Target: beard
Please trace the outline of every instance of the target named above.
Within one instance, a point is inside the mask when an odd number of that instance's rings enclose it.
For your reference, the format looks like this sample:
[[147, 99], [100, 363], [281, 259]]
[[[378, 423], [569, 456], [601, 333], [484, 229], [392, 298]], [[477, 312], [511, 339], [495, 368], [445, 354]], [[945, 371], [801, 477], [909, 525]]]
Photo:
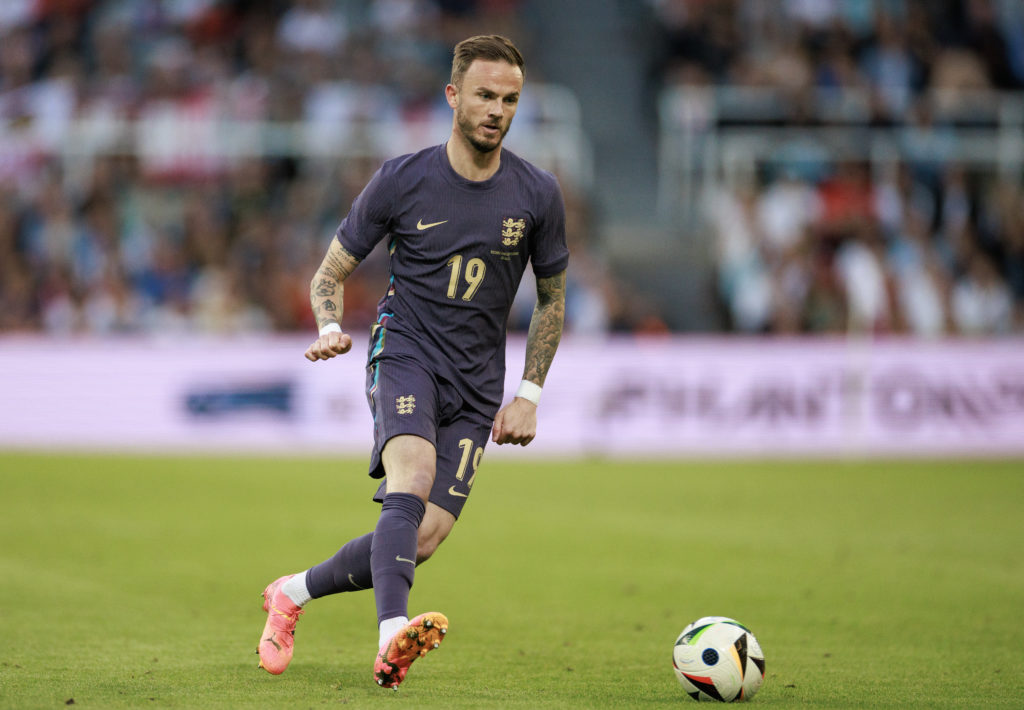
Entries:
[[499, 134], [496, 138], [490, 139], [484, 139], [477, 136], [475, 132], [478, 127], [459, 109], [456, 113], [456, 119], [458, 127], [463, 136], [471, 146], [479, 152], [484, 153], [492, 152], [500, 146], [510, 126], [510, 122], [503, 127], [499, 124]]

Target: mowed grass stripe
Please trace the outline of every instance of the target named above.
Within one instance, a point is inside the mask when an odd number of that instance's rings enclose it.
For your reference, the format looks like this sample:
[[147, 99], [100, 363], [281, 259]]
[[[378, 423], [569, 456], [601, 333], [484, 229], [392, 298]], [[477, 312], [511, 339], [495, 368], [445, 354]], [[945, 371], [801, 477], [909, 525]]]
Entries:
[[82, 707], [309, 707], [327, 704], [375, 708], [399, 702], [458, 708], [669, 707], [687, 703], [669, 665], [672, 641], [685, 624], [702, 615], [731, 615], [751, 627], [767, 653], [767, 681], [753, 702], [766, 707], [1017, 707], [1024, 691], [1024, 659], [1014, 626], [1024, 600], [1024, 527], [1019, 522], [1024, 492], [1024, 463], [1019, 461], [707, 462], [484, 460], [463, 518], [435, 558], [418, 570], [411, 612], [435, 609], [448, 613], [453, 627], [442, 648], [414, 667], [396, 697], [373, 686], [370, 673], [377, 633], [371, 592], [316, 600], [300, 622], [293, 666], [280, 678], [257, 671], [254, 648], [264, 620], [259, 593], [269, 579], [319, 562], [349, 538], [372, 529], [377, 511], [362, 460], [0, 454], [3, 514], [0, 518], [0, 608], [8, 641], [0, 647], [0, 707], [59, 707], [72, 698]]

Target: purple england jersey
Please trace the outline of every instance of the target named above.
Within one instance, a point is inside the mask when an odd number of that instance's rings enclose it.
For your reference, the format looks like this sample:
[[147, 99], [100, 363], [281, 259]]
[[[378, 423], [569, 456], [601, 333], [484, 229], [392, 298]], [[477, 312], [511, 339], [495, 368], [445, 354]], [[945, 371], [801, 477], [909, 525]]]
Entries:
[[390, 256], [390, 278], [387, 291], [378, 306], [378, 319], [371, 335], [369, 358], [396, 356], [413, 358], [458, 388], [466, 404], [493, 418], [502, 400], [505, 368], [505, 337], [508, 314], [528, 261], [539, 278], [556, 275], [568, 264], [563, 197], [555, 177], [502, 148], [500, 169], [487, 181], [473, 182], [458, 175], [450, 165], [444, 144], [386, 161], [357, 198], [335, 234], [343, 247], [356, 257], [363, 260], [378, 242], [386, 238]]

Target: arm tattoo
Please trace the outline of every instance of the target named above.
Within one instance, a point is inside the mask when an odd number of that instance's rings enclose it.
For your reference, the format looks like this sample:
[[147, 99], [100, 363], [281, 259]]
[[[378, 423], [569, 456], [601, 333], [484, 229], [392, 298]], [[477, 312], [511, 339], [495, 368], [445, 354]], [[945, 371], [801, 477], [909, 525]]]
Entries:
[[526, 351], [526, 361], [524, 371], [524, 378], [542, 387], [552, 362], [561, 337], [564, 322], [565, 302], [566, 271], [553, 276], [537, 279], [537, 302], [530, 323]]
[[343, 312], [344, 282], [361, 261], [345, 249], [336, 238], [331, 243], [330, 247], [310, 285], [310, 298], [312, 310], [319, 329], [329, 323], [340, 324]]
[[336, 293], [338, 284], [333, 280], [326, 278], [321, 278], [319, 282], [316, 286], [315, 292], [317, 296], [325, 297], [332, 296]]

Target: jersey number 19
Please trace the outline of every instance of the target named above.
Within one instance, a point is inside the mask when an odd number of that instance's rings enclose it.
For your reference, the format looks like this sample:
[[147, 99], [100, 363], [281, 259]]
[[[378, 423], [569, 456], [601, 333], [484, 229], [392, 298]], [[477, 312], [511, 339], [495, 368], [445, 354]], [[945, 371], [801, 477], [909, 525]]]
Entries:
[[[486, 270], [486, 263], [481, 258], [472, 258], [467, 261], [464, 276], [468, 286], [460, 298], [465, 301], [471, 301], [483, 281]], [[455, 300], [462, 273], [463, 256], [457, 253], [446, 264], [452, 269], [447, 292], [447, 297]]]

